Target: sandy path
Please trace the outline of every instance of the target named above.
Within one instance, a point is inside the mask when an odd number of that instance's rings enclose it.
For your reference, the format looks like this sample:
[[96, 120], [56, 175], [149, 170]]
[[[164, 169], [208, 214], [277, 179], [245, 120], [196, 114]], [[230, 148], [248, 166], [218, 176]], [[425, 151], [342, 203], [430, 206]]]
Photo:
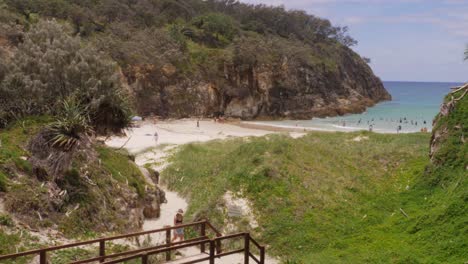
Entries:
[[[242, 127], [230, 124], [222, 124], [211, 121], [200, 121], [197, 128], [197, 120], [178, 120], [172, 121], [156, 122], [152, 121], [142, 122], [139, 126], [126, 131], [126, 136], [122, 137], [112, 137], [105, 143], [109, 146], [119, 148], [123, 146], [130, 152], [136, 155], [135, 160], [137, 165], [142, 166], [148, 163], [153, 163], [152, 168], [156, 170], [160, 171], [168, 165], [167, 158], [174, 149], [179, 145], [194, 142], [203, 142], [218, 139], [223, 139], [235, 137], [262, 136], [273, 133], [279, 133], [276, 131], [272, 131]], [[169, 190], [164, 186], [158, 186], [166, 192], [167, 203], [161, 205], [161, 215], [158, 219], [145, 220], [143, 227], [144, 230], [148, 230], [157, 229], [167, 225], [173, 225], [173, 218], [178, 209], [186, 210], [188, 206], [188, 202], [177, 193]], [[215, 263], [228, 264], [243, 263], [243, 254], [237, 254], [218, 259]], [[194, 256], [199, 254], [199, 249], [195, 248], [188, 248], [180, 251], [182, 259], [185, 256]], [[153, 243], [164, 243], [165, 239], [165, 234], [157, 234], [150, 237]], [[290, 136], [297, 138], [304, 135], [304, 133], [290, 132]], [[278, 263], [278, 261], [267, 257], [267, 263], [270, 264]]]

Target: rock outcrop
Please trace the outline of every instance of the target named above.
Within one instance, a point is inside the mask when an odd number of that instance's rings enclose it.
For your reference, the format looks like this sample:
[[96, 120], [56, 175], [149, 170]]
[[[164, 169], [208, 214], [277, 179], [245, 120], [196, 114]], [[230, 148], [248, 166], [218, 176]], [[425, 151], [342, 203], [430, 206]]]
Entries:
[[468, 171], [468, 148], [466, 136], [468, 133], [468, 84], [465, 84], [449, 94], [441, 107], [440, 113], [436, 117], [433, 122], [433, 130], [430, 145], [430, 153], [431, 163], [436, 166], [451, 166], [454, 170], [458, 165]]
[[231, 62], [224, 62], [219, 65], [219, 73], [214, 77], [181, 78], [174, 66], [166, 65], [158, 68], [153, 66], [137, 67], [136, 73], [131, 73], [131, 81], [137, 100], [139, 112], [145, 115], [151, 114], [168, 117], [211, 116], [222, 115], [229, 117], [248, 119], [293, 118], [306, 119], [314, 117], [334, 116], [365, 111], [366, 107], [371, 106], [378, 102], [391, 99], [390, 95], [385, 89], [379, 78], [375, 76], [366, 62], [349, 48], [340, 47], [334, 57], [334, 65], [328, 65], [321, 63], [313, 65], [301, 63], [296, 59], [291, 59], [284, 57], [278, 63], [247, 65], [238, 64]]

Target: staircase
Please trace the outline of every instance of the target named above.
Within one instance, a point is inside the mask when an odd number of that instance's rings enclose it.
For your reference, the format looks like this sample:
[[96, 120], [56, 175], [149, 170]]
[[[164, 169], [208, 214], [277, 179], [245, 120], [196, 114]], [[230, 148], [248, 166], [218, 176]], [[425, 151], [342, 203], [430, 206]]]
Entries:
[[[30, 257], [39, 256], [39, 264], [49, 264], [48, 259], [48, 255], [52, 252], [62, 249], [86, 246], [99, 245], [99, 256], [72, 262], [73, 264], [90, 263], [95, 263], [97, 262], [105, 264], [122, 263], [132, 260], [139, 260], [143, 264], [148, 264], [150, 257], [157, 256], [163, 256], [165, 263], [178, 264], [205, 263], [212, 264], [216, 263], [221, 264], [235, 264], [240, 263], [247, 264], [252, 263], [265, 264], [265, 247], [260, 245], [251, 237], [249, 233], [240, 233], [227, 235], [223, 235], [207, 221], [201, 221], [192, 223], [153, 230], [97, 239], [69, 244], [39, 249], [12, 254], [0, 256], [0, 260], [11, 260], [21, 257]], [[146, 235], [153, 235], [160, 233], [165, 234], [165, 243], [154, 246], [150, 246], [111, 254], [106, 254], [106, 242], [116, 241], [122, 239], [134, 239]], [[192, 230], [190, 239], [183, 241], [171, 243], [171, 231], [177, 228], [191, 229]], [[230, 240], [242, 240], [242, 248], [226, 251], [222, 250], [223, 242]], [[173, 256], [176, 251], [184, 254], [179, 258]], [[259, 252], [257, 256], [253, 251]], [[211, 237], [207, 234], [211, 232]], [[194, 231], [198, 234], [194, 235]]]

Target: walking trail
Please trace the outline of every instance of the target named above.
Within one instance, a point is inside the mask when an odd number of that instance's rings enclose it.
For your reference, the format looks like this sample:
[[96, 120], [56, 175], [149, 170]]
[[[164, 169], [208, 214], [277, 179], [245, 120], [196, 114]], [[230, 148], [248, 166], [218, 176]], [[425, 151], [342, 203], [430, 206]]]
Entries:
[[[142, 166], [149, 163], [153, 164], [152, 168], [158, 171], [162, 170], [168, 165], [167, 158], [178, 145], [194, 142], [203, 142], [216, 139], [223, 139], [235, 137], [262, 136], [273, 133], [272, 131], [245, 128], [229, 124], [222, 124], [211, 121], [199, 121], [200, 126], [196, 127], [197, 120], [178, 120], [176, 121], [166, 121], [162, 122], [146, 121], [126, 132], [126, 136], [122, 137], [112, 137], [105, 143], [109, 146], [119, 148], [123, 146], [131, 153], [136, 155], [135, 161], [137, 165]], [[167, 189], [165, 185], [158, 186], [165, 191], [167, 203], [161, 204], [161, 213], [159, 218], [144, 221], [143, 230], [148, 230], [157, 229], [169, 225], [173, 225], [173, 218], [178, 209], [187, 210], [188, 202], [177, 193]], [[196, 248], [187, 248], [180, 251], [176, 260], [169, 263], [177, 264], [180, 261], [185, 262], [193, 259], [200, 258], [200, 251]], [[243, 254], [236, 254], [217, 259], [215, 263], [224, 264], [230, 264], [243, 263], [244, 258]], [[164, 243], [165, 235], [155, 235], [151, 237], [151, 243]], [[279, 263], [277, 260], [267, 256], [266, 263], [271, 264]], [[297, 137], [304, 135], [299, 133], [292, 133], [291, 136]]]

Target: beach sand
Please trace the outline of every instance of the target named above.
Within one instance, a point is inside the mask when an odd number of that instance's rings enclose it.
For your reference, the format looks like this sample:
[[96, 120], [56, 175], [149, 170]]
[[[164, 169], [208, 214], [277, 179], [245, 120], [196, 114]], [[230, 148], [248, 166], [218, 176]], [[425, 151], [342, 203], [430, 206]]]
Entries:
[[[305, 135], [304, 131], [293, 129], [286, 129], [270, 126], [264, 126], [239, 122], [216, 123], [211, 120], [203, 120], [199, 121], [199, 127], [197, 127], [197, 120], [189, 119], [181, 119], [183, 120], [163, 121], [146, 120], [136, 124], [136, 127], [126, 130], [126, 136], [120, 137], [113, 137], [106, 141], [106, 145], [116, 148], [123, 147], [132, 153], [137, 153], [163, 145], [179, 145], [194, 142], [204, 142], [217, 139], [224, 139], [236, 137], [263, 136], [269, 134], [281, 132], [287, 133], [291, 136], [295, 138]], [[157, 141], [154, 134], [157, 133]]]
[[[116, 148], [124, 148], [135, 155], [135, 161], [137, 165], [142, 166], [148, 163], [154, 164], [152, 168], [159, 171], [163, 170], [168, 165], [167, 158], [175, 148], [179, 145], [195, 142], [202, 142], [219, 139], [224, 139], [236, 137], [263, 136], [274, 133], [286, 133], [295, 138], [305, 135], [305, 133], [284, 130], [271, 127], [265, 129], [242, 126], [237, 122], [216, 123], [211, 120], [200, 120], [197, 128], [197, 120], [191, 119], [186, 119], [182, 120], [164, 121], [147, 120], [136, 123], [134, 127], [125, 131], [125, 135], [120, 137], [111, 137], [105, 143], [109, 146]], [[158, 186], [165, 191], [167, 202], [161, 205], [161, 214], [159, 218], [145, 220], [143, 230], [150, 230], [173, 224], [173, 218], [178, 209], [186, 210], [188, 205], [188, 201], [176, 192], [169, 190], [163, 185]], [[199, 249], [193, 248], [187, 248], [179, 250], [182, 260], [171, 262], [172, 263], [186, 262], [195, 259], [200, 258]], [[217, 263], [224, 264], [243, 263], [244, 254], [234, 254], [217, 260]], [[165, 237], [159, 234], [151, 235], [152, 242], [157, 244], [164, 243]], [[266, 263], [274, 264], [280, 262], [266, 255]]]

